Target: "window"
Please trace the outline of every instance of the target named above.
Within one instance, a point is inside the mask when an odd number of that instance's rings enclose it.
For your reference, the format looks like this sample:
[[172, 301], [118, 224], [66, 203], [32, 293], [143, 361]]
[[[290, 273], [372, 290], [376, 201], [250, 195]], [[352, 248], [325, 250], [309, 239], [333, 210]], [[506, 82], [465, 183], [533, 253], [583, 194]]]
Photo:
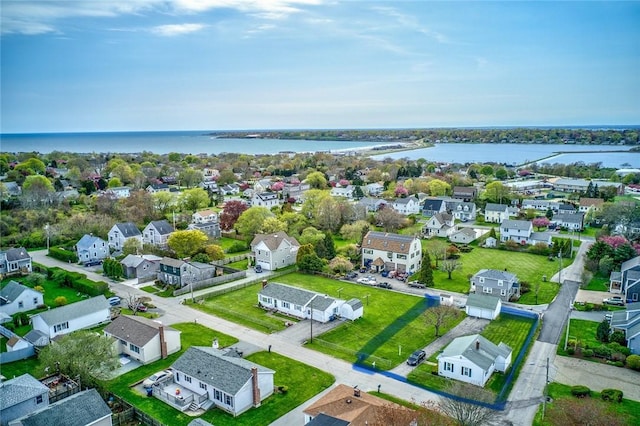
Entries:
[[261, 301], [265, 303], [270, 304], [272, 303], [272, 301], [270, 297], [262, 296], [261, 297]]
[[43, 401], [43, 396], [41, 395], [37, 395], [36, 398], [36, 404], [41, 404]]
[[283, 308], [288, 309], [290, 309], [290, 303], [288, 302], [282, 301], [281, 303]]
[[507, 293], [505, 289], [502, 289], [500, 292], [501, 296], [506, 296], [506, 292]]
[[397, 259], [401, 259], [406, 260], [407, 258], [407, 256], [403, 254], [398, 254], [397, 257]]
[[19, 301], [18, 304], [18, 308], [22, 308], [24, 307], [24, 303], [21, 301]]
[[218, 390], [216, 389], [214, 392], [214, 399], [219, 400], [217, 401], [222, 401], [222, 393]]
[[120, 343], [126, 346], [127, 342], [124, 340], [120, 339]]
[[199, 385], [200, 388], [206, 390], [207, 390], [207, 385], [204, 383], [200, 382]]
[[479, 281], [480, 283], [484, 283], [484, 277], [479, 277]]
[[472, 376], [471, 369], [463, 366], [462, 368], [461, 366], [461, 374], [464, 376], [470, 377]]
[[139, 354], [140, 352], [140, 348], [137, 346], [131, 343], [129, 344], [129, 348], [131, 351]]
[[192, 383], [192, 378], [190, 376], [186, 376], [185, 374], [185, 382], [190, 383]]
[[35, 297], [33, 299], [33, 304], [36, 305], [38, 304], [38, 299], [39, 298]]
[[488, 287], [483, 287], [483, 293], [492, 294], [492, 288]]
[[57, 332], [68, 329], [68, 322], [65, 322], [60, 324], [54, 325], [54, 332]]
[[373, 254], [373, 250], [369, 249], [365, 249], [363, 250], [364, 254]]
[[504, 283], [503, 280], [498, 280], [498, 286], [503, 286]]
[[453, 363], [445, 362], [444, 363], [444, 370], [447, 371], [453, 372], [454, 371], [454, 367]]
[[298, 311], [302, 311], [302, 306], [300, 305], [295, 305], [295, 310]]
[[225, 394], [225, 401], [224, 399], [225, 404], [231, 407], [233, 407], [233, 398], [229, 395]]
[[387, 257], [390, 259], [394, 258], [393, 257], [393, 252], [389, 252], [391, 251], [387, 252]]

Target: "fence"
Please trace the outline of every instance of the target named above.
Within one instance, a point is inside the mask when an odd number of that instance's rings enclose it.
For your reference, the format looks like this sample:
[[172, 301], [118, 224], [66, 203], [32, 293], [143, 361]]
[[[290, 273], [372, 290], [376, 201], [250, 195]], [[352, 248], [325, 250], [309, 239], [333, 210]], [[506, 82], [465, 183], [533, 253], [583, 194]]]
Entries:
[[200, 281], [194, 282], [174, 291], [172, 296], [177, 296], [182, 295], [188, 293], [192, 290], [197, 290], [211, 287], [240, 279], [246, 277], [246, 271], [239, 271], [233, 273]]
[[167, 426], [162, 423], [148, 414], [131, 405], [119, 397], [111, 394], [107, 399], [108, 403], [112, 411], [112, 425], [116, 426], [129, 425], [136, 420], [142, 424], [148, 426]]
[[[6, 352], [0, 353], [0, 364], [8, 363], [24, 359], [31, 357], [35, 355], [35, 350], [34, 346], [30, 343], [25, 341], [29, 346], [22, 349], [15, 350], [10, 352]], [[24, 341], [22, 338], [14, 333], [10, 330], [3, 326], [0, 326], [0, 333], [8, 339], [15, 337], [19, 339]]]
[[246, 253], [242, 254], [230, 257], [225, 257], [225, 258], [221, 260], [213, 261], [211, 263], [217, 266], [220, 266], [239, 261], [243, 260], [249, 257], [249, 253]]

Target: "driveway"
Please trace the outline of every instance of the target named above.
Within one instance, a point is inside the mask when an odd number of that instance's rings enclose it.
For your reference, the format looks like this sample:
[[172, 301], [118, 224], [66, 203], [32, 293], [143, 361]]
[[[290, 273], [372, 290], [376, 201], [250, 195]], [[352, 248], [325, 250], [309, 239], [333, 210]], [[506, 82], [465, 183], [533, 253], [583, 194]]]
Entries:
[[596, 304], [603, 304], [603, 299], [608, 298], [614, 296], [620, 296], [619, 292], [616, 294], [608, 292], [587, 290], [580, 289], [576, 297], [576, 302], [586, 302]]
[[542, 328], [537, 341], [549, 343], [556, 345], [558, 344], [562, 330], [569, 317], [570, 309], [580, 284], [580, 282], [565, 280], [560, 289], [559, 293], [543, 315]]

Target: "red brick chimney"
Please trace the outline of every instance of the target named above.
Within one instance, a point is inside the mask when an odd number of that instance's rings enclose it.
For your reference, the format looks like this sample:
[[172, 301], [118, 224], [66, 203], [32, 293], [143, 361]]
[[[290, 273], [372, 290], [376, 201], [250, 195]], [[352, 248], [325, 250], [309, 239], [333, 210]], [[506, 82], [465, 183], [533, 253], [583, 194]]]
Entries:
[[260, 392], [258, 381], [258, 371], [256, 367], [252, 367], [251, 369], [252, 375], [252, 385], [253, 401], [253, 405], [254, 407], [258, 407], [261, 405]]
[[164, 332], [164, 328], [161, 324], [158, 328], [160, 343], [161, 358], [164, 359], [167, 357], [167, 344], [165, 338]]
[[265, 278], [262, 282], [262, 288], [265, 288], [267, 285], [268, 282]]

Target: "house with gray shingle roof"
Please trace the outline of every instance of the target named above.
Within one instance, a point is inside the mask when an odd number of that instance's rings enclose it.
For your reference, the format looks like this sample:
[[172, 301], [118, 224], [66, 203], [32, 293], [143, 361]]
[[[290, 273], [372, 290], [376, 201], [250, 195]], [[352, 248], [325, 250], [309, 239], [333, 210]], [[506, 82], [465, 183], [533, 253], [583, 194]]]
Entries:
[[422, 247], [420, 241], [417, 237], [397, 234], [374, 231], [369, 231], [363, 239], [361, 250], [362, 256], [362, 266], [368, 268], [373, 265], [379, 264], [384, 266], [378, 269], [390, 271], [395, 270], [402, 272], [415, 273], [420, 267], [422, 259]]
[[36, 309], [39, 305], [44, 305], [43, 294], [35, 290], [21, 284], [15, 281], [10, 281], [7, 285], [0, 290], [0, 311], [8, 315], [12, 315], [18, 312], [24, 312]]
[[96, 389], [89, 389], [74, 394], [49, 405], [45, 408], [39, 410], [33, 413], [20, 418], [11, 423], [12, 426], [46, 426], [53, 425], [76, 426], [112, 426], [112, 413], [110, 408], [104, 401]]
[[428, 217], [434, 216], [435, 214], [440, 213], [446, 212], [446, 201], [442, 198], [426, 198], [422, 206], [422, 215]]
[[524, 245], [542, 243], [548, 245], [550, 245], [552, 241], [552, 237], [551, 233], [545, 232], [533, 232], [533, 227], [532, 222], [524, 220], [515, 220], [505, 219], [500, 226], [500, 238], [502, 242], [510, 241], [514, 241], [520, 244]]
[[[251, 408], [260, 406], [263, 401], [273, 393], [275, 371], [241, 358], [226, 355], [220, 350], [210, 347], [192, 346], [172, 365], [173, 371], [173, 383], [164, 386], [171, 388], [179, 386], [197, 395], [200, 406], [214, 406], [236, 416]], [[154, 394], [159, 393], [154, 390]]]
[[490, 269], [482, 269], [471, 277], [471, 292], [478, 294], [492, 295], [500, 298], [503, 302], [507, 302], [512, 298], [519, 298], [520, 294], [520, 286], [516, 275], [509, 272]]
[[640, 302], [636, 302], [634, 303], [629, 303], [625, 306], [625, 310], [618, 311], [614, 311], [610, 322], [611, 332], [617, 331], [621, 331], [625, 333], [625, 338], [627, 342], [627, 346], [633, 354], [640, 355]]
[[484, 214], [485, 222], [494, 223], [500, 223], [505, 220], [509, 218], [509, 210], [507, 205], [491, 203], [487, 203], [484, 210]]
[[423, 227], [422, 231], [425, 236], [434, 237], [448, 237], [452, 235], [456, 230], [454, 219], [452, 215], [448, 213], [437, 213], [431, 217]]
[[160, 262], [163, 258], [153, 255], [136, 255], [130, 254], [120, 261], [126, 278], [138, 278], [139, 282], [147, 281], [145, 279], [155, 279], [160, 268]]
[[106, 336], [113, 336], [117, 354], [124, 354], [145, 364], [155, 361], [159, 359], [163, 359], [181, 349], [180, 334], [181, 332], [173, 328], [163, 325], [162, 323], [138, 316], [120, 315], [111, 322], [103, 331]]
[[39, 409], [49, 405], [49, 388], [29, 374], [25, 374], [3, 382], [0, 386], [0, 426], [6, 426], [11, 421], [31, 413]]
[[610, 292], [624, 295], [624, 299], [630, 302], [636, 302], [640, 301], [640, 256], [637, 256], [622, 263], [619, 271], [612, 271], [610, 278]]
[[118, 251], [121, 251], [126, 241], [130, 239], [134, 239], [138, 241], [141, 247], [142, 245], [142, 234], [135, 224], [131, 222], [127, 222], [123, 223], [115, 223], [108, 233], [108, 245]]
[[256, 234], [250, 245], [253, 259], [252, 264], [259, 265], [265, 270], [274, 270], [286, 267], [296, 263], [297, 253], [300, 245], [296, 239], [288, 236], [285, 232], [281, 231], [271, 234]]
[[575, 213], [561, 213], [554, 215], [552, 219], [552, 223], [555, 223], [557, 227], [573, 231], [582, 231], [584, 227], [584, 220], [585, 214], [581, 212]]
[[67, 334], [82, 329], [90, 328], [106, 322], [110, 322], [110, 306], [106, 298], [102, 295], [74, 303], [45, 311], [33, 316], [32, 321], [33, 329], [40, 331], [51, 339], [59, 335]]
[[311, 319], [324, 323], [329, 321], [337, 316], [348, 319], [354, 320], [362, 316], [363, 312], [363, 307], [361, 302], [357, 299], [352, 299], [348, 301], [337, 299], [311, 291], [278, 283], [264, 283], [262, 288], [258, 294], [258, 302], [263, 308], [276, 310], [285, 314], [302, 319]]
[[392, 204], [392, 208], [399, 213], [405, 215], [418, 214], [421, 210], [421, 206], [419, 201], [417, 197], [413, 196], [408, 197], [395, 199]]
[[494, 371], [505, 372], [511, 364], [512, 350], [509, 346], [502, 342], [496, 345], [479, 334], [462, 336], [455, 339], [437, 356], [438, 362], [438, 375], [480, 386], [484, 386]]
[[465, 311], [468, 316], [493, 320], [499, 315], [502, 304], [500, 298], [481, 294], [472, 293], [468, 295], [465, 307]]
[[458, 200], [452, 200], [450, 201], [446, 201], [446, 208], [448, 213], [452, 214], [454, 218], [463, 221], [475, 221], [477, 214], [477, 208], [474, 202], [465, 202]]
[[151, 244], [155, 245], [159, 247], [166, 247], [168, 238], [174, 230], [173, 226], [166, 220], [161, 220], [159, 221], [153, 221], [148, 224], [144, 229], [142, 233], [142, 240], [144, 244]]
[[465, 227], [451, 234], [449, 238], [451, 242], [459, 243], [463, 244], [467, 244], [475, 240], [477, 237], [476, 231], [472, 228]]
[[19, 273], [27, 274], [32, 272], [32, 258], [24, 247], [20, 247], [18, 248], [12, 248], [5, 251], [0, 251], [0, 274], [21, 274]]
[[102, 261], [109, 256], [110, 252], [107, 242], [99, 237], [89, 234], [85, 234], [75, 245], [77, 256], [79, 261], [84, 264]]

